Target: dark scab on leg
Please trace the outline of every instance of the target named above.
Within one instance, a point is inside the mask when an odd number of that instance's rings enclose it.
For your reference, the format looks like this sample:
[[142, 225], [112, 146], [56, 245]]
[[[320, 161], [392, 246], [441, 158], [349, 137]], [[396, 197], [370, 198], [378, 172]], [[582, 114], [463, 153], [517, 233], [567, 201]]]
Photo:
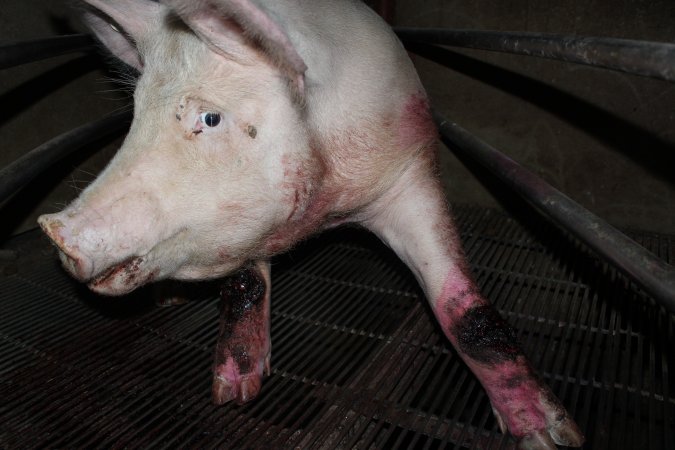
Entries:
[[247, 311], [249, 311], [263, 300], [265, 291], [265, 283], [261, 276], [253, 269], [245, 269], [227, 278], [222, 285], [220, 293], [223, 307], [229, 307], [229, 321], [237, 321], [241, 319]]
[[451, 330], [458, 342], [460, 350], [469, 357], [478, 362], [492, 365], [507, 361], [515, 361], [517, 357], [523, 354], [518, 344], [513, 330], [491, 305], [482, 305], [468, 309]]

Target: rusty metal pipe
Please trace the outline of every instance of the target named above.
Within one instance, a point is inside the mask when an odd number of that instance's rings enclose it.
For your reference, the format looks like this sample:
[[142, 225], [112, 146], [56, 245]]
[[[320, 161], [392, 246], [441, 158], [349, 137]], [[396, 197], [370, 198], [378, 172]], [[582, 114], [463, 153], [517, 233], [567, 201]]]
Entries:
[[471, 30], [459, 30], [435, 28], [393, 28], [403, 42], [414, 42], [504, 52], [552, 59], [597, 67], [670, 81], [675, 81], [675, 44], [634, 40], [599, 37], [587, 37], [555, 34], [524, 32], [506, 32]]
[[457, 124], [449, 121], [435, 113], [434, 117], [444, 142], [451, 148], [458, 150], [487, 168], [503, 182], [556, 224], [569, 232], [596, 252], [604, 259], [644, 288], [644, 290], [669, 311], [675, 314], [675, 269], [606, 222], [581, 206], [534, 174], [491, 146], [472, 135]]

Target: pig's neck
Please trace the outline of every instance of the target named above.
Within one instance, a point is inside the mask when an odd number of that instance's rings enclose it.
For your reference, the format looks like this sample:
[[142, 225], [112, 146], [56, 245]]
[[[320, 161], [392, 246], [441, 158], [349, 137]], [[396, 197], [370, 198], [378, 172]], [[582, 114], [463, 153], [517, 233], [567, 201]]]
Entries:
[[289, 200], [292, 204], [291, 211], [286, 220], [274, 228], [264, 241], [259, 256], [266, 258], [286, 250], [302, 239], [327, 227], [334, 219], [336, 195], [328, 190], [322, 171], [317, 174], [305, 174], [302, 178], [298, 177], [288, 182], [293, 187], [289, 193]]
[[294, 166], [288, 173], [287, 185], [293, 187], [290, 199], [293, 203], [292, 211], [286, 221], [275, 229], [265, 241], [263, 252], [268, 256], [284, 251], [311, 234], [349, 222], [363, 222], [364, 212], [397, 189], [403, 176], [418, 166], [423, 166], [424, 175], [433, 178], [428, 172], [435, 158], [435, 146], [418, 146], [401, 151], [391, 140], [395, 133], [390, 121], [377, 127], [365, 125], [359, 128], [348, 126], [314, 135], [310, 139], [311, 162]]
[[353, 221], [354, 212], [348, 206], [348, 202], [342, 198], [347, 193], [344, 189], [338, 190], [332, 189], [330, 183], [322, 184], [316, 187], [304, 204], [295, 208], [289, 219], [274, 230], [267, 238], [264, 243], [263, 252], [266, 257], [285, 251], [304, 238], [329, 228]]

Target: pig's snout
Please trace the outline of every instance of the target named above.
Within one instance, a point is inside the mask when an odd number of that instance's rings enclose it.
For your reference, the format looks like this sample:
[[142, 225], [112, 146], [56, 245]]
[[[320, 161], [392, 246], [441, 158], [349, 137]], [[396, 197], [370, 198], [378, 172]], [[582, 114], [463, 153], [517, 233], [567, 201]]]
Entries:
[[133, 221], [121, 222], [111, 222], [92, 209], [69, 208], [61, 212], [40, 216], [37, 221], [43, 230], [59, 249], [59, 255], [65, 269], [76, 279], [87, 284], [92, 291], [105, 295], [123, 295], [140, 286], [156, 280], [163, 275], [160, 264], [148, 255], [160, 241], [155, 240], [161, 233], [149, 234], [145, 240], [129, 231], [138, 223]]
[[66, 225], [65, 217], [60, 213], [58, 214], [49, 214], [43, 215], [38, 218], [38, 223], [42, 229], [58, 248], [60, 258], [65, 268], [72, 276], [81, 281], [88, 281], [94, 274], [94, 269], [92, 260], [82, 253], [79, 246], [74, 238], [73, 229]]

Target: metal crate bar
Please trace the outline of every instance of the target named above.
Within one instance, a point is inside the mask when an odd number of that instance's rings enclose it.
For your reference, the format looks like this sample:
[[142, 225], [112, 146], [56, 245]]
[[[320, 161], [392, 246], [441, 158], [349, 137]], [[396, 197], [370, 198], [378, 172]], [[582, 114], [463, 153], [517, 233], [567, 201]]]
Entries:
[[90, 35], [82, 34], [75, 34], [77, 35], [62, 36], [40, 39], [8, 43], [0, 46], [0, 69], [6, 69], [15, 66], [64, 54], [81, 51], [88, 51], [92, 49], [94, 44], [94, 40]]
[[48, 141], [32, 150], [4, 168], [0, 170], [0, 205], [16, 192], [44, 171], [61, 159], [71, 154], [83, 146], [101, 138], [123, 133], [127, 129], [132, 117], [132, 112], [126, 112], [118, 113], [102, 119], [88, 123], [60, 135]]
[[520, 195], [538, 210], [593, 249], [611, 264], [638, 283], [670, 312], [675, 312], [675, 269], [600, 218], [596, 216], [555, 188], [505, 155], [468, 132], [457, 124], [449, 121], [435, 113], [434, 117], [444, 142], [450, 147], [460, 151], [487, 168], [509, 187]]
[[675, 81], [675, 44], [623, 39], [526, 32], [508, 32], [430, 28], [404, 28], [396, 27], [395, 32], [403, 42], [414, 42], [503, 52], [558, 60], [597, 67], [670, 81]]

